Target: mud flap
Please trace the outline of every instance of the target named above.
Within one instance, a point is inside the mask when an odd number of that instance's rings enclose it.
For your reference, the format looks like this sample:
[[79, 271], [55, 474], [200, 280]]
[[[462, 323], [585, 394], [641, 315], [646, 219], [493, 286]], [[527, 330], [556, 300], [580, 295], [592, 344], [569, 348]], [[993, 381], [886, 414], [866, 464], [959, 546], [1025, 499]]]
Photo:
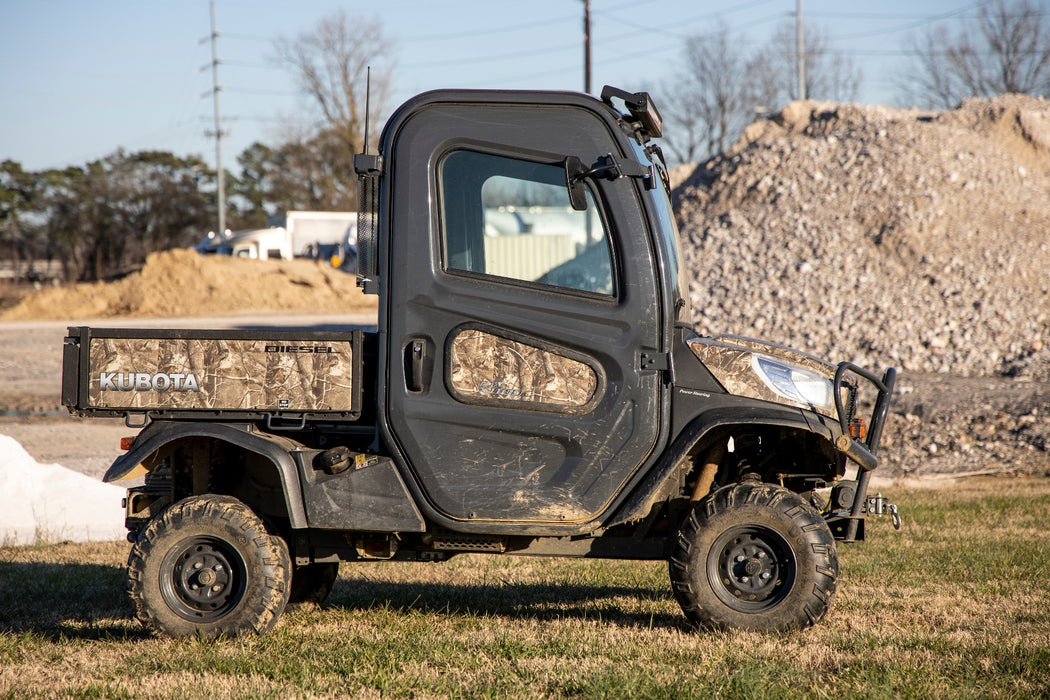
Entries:
[[350, 457], [351, 466], [346, 470], [332, 475], [314, 467], [311, 460], [299, 459], [300, 479], [309, 528], [333, 530], [352, 530], [374, 532], [425, 532], [425, 524], [392, 460], [388, 458], [371, 455], [357, 454]]

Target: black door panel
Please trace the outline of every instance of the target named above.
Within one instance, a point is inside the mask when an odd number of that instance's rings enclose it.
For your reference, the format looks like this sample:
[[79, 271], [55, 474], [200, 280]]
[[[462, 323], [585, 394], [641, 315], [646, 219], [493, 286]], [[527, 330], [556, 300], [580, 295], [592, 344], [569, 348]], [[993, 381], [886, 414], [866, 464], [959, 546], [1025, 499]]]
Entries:
[[[583, 108], [437, 104], [398, 120], [384, 147], [392, 150], [392, 211], [386, 274], [387, 379], [383, 428], [430, 505], [444, 517], [471, 522], [583, 523], [601, 514], [659, 445], [662, 375], [637, 369], [639, 349], [661, 347], [662, 331], [657, 283], [647, 224], [634, 183], [628, 179], [589, 184], [594, 212], [574, 219], [567, 207], [567, 189], [551, 186], [568, 154], [589, 163], [622, 147], [609, 121]], [[417, 352], [413, 342], [429, 339]]]

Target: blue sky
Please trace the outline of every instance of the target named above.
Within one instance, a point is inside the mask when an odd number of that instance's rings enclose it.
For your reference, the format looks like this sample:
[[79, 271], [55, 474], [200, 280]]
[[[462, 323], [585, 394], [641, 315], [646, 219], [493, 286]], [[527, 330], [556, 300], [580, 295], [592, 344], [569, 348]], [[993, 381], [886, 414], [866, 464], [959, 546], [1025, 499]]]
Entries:
[[[0, 0], [0, 160], [14, 159], [30, 170], [83, 164], [123, 148], [129, 151], [160, 149], [181, 155], [198, 154], [214, 165], [214, 142], [205, 135], [212, 126], [210, 51], [210, 13], [208, 0]], [[216, 0], [222, 98], [225, 167], [236, 166], [235, 156], [255, 140], [277, 145], [289, 124], [310, 125], [315, 118], [310, 103], [297, 92], [291, 74], [273, 61], [273, 39], [294, 37], [340, 7], [350, 16], [379, 17], [395, 46], [393, 107], [419, 91], [442, 87], [583, 89], [582, 0], [471, 0], [358, 2], [325, 0]], [[779, 23], [794, 16], [795, 0], [742, 0], [734, 3], [699, 0], [592, 0], [593, 92], [606, 83], [629, 89], [652, 89], [673, 75], [685, 37], [706, 31], [720, 18], [750, 44], [763, 44]], [[945, 17], [974, 17], [980, 2], [956, 0], [854, 2], [803, 0], [803, 15], [831, 36], [834, 49], [851, 52], [864, 74], [861, 102], [896, 103], [894, 80], [905, 64], [905, 38]]]

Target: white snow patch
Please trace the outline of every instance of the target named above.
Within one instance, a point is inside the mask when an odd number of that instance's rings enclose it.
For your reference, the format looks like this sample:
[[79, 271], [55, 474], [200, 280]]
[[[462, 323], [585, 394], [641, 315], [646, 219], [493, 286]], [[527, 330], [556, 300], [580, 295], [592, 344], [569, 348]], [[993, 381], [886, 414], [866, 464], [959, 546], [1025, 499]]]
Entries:
[[35, 461], [14, 438], [0, 434], [0, 544], [11, 545], [33, 544], [38, 541], [101, 541], [125, 538], [124, 513], [121, 502], [126, 489], [99, 481], [56, 464], [41, 464]]

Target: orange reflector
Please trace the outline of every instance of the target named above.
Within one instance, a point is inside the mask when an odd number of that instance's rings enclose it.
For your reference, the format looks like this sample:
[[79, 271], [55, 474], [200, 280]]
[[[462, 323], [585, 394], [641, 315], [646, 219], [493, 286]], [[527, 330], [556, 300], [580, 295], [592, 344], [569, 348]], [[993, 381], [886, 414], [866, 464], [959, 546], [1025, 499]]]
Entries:
[[122, 437], [120, 441], [120, 446], [121, 450], [127, 451], [131, 449], [134, 445], [135, 437]]
[[849, 428], [850, 437], [854, 439], [865, 439], [867, 435], [867, 427], [863, 419], [856, 418], [850, 423]]

